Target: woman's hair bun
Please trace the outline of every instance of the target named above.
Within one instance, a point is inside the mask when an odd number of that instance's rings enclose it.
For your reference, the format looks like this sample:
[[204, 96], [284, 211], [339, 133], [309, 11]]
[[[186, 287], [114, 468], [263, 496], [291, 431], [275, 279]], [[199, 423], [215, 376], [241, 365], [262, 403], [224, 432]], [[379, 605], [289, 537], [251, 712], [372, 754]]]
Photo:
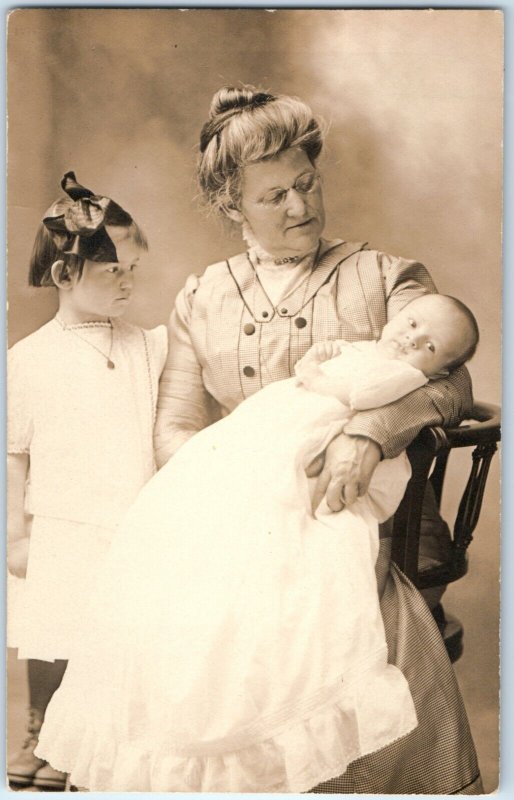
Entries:
[[214, 94], [210, 105], [209, 116], [200, 132], [198, 170], [198, 180], [203, 195], [211, 208], [228, 217], [227, 209], [240, 208], [243, 170], [247, 165], [270, 159], [290, 148], [301, 148], [314, 166], [322, 148], [323, 138], [319, 123], [308, 106], [297, 98], [286, 95], [275, 95], [250, 85], [241, 84], [237, 86], [225, 85]]
[[232, 111], [242, 110], [245, 108], [254, 108], [276, 99], [274, 95], [264, 92], [256, 90], [250, 86], [235, 87], [231, 86], [225, 86], [218, 90], [212, 99], [209, 116], [211, 120], [217, 116]]

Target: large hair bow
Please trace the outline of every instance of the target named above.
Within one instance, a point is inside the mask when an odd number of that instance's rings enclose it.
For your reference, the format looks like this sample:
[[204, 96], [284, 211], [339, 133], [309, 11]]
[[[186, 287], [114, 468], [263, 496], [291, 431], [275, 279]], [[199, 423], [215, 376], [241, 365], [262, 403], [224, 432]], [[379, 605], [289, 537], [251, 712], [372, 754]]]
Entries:
[[110, 198], [97, 195], [77, 182], [74, 172], [67, 172], [61, 182], [61, 186], [68, 196], [60, 198], [54, 202], [43, 218], [43, 223], [49, 232], [58, 250], [64, 253], [71, 254], [97, 262], [118, 262], [116, 247], [104, 227], [109, 224], [127, 227], [132, 223], [132, 217]]

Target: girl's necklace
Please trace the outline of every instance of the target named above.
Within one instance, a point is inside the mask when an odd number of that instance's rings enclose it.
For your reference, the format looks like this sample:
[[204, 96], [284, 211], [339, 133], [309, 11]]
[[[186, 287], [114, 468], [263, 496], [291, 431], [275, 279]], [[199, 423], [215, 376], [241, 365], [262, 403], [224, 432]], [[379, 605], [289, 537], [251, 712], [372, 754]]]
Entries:
[[[104, 353], [101, 349], [78, 333], [73, 326], [67, 326], [57, 315], [55, 318], [63, 331], [71, 333], [77, 338], [94, 349], [106, 359], [108, 369], [115, 369], [115, 364], [111, 357], [114, 339], [113, 324], [109, 317], [107, 321], [108, 326], [110, 329], [110, 345], [108, 354]], [[90, 323], [84, 323], [84, 327], [91, 327], [104, 326], [105, 323], [92, 322]]]

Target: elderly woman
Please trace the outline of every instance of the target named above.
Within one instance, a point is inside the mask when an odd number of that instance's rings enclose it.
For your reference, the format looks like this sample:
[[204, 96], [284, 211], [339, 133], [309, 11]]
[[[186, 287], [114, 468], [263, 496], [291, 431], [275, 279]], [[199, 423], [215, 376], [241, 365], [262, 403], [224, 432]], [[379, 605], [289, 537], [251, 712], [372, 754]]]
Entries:
[[[210, 207], [242, 227], [248, 251], [207, 268], [201, 277], [191, 276], [178, 296], [169, 324], [170, 343], [168, 364], [161, 380], [156, 437], [157, 458], [161, 465], [189, 438], [270, 382], [292, 376], [294, 365], [313, 343], [327, 339], [364, 340], [377, 339], [386, 321], [413, 298], [436, 289], [426, 269], [419, 263], [368, 249], [363, 243], [321, 239], [325, 220], [321, 181], [316, 165], [324, 141], [320, 128], [309, 107], [298, 99], [255, 91], [250, 88], [223, 88], [215, 94], [200, 140], [199, 181]], [[394, 565], [389, 565], [390, 539], [383, 538], [377, 570], [390, 659], [406, 675], [414, 698], [419, 723], [414, 732], [377, 752], [352, 763], [343, 775], [314, 788], [315, 793], [395, 793], [474, 794], [483, 791], [476, 758], [463, 703], [437, 627], [424, 600]], [[472, 399], [468, 372], [462, 368], [381, 409], [357, 413], [327, 449], [318, 484], [318, 499], [326, 493], [328, 505], [335, 511], [364, 493], [379, 459], [398, 455], [425, 425], [456, 425], [471, 409]]]

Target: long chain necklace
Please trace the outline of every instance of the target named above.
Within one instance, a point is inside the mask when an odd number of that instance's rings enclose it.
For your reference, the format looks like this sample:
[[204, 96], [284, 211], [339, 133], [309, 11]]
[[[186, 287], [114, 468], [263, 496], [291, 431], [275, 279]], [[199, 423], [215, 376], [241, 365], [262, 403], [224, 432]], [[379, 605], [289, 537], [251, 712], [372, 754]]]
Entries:
[[[107, 354], [94, 344], [79, 334], [73, 326], [67, 326], [57, 315], [55, 319], [58, 323], [63, 331], [69, 332], [102, 355], [106, 360], [107, 369], [115, 369], [115, 364], [111, 357], [114, 340], [114, 330], [112, 322], [110, 318], [107, 320], [108, 326], [110, 329], [110, 346]], [[104, 326], [104, 323], [93, 323], [84, 323], [85, 327], [91, 327]]]
[[[274, 317], [278, 310], [278, 306], [292, 293], [296, 292], [302, 286], [302, 282], [281, 298], [276, 306], [271, 300], [258, 275], [256, 267], [253, 262], [247, 250], [247, 258], [253, 270], [252, 303], [253, 309], [249, 307], [241, 294], [243, 302], [255, 322], [254, 310], [256, 306], [256, 292], [257, 284], [259, 284], [260, 288], [273, 310], [270, 320]], [[303, 289], [302, 298], [299, 311], [303, 309], [307, 302], [307, 297], [312, 276], [317, 266], [321, 244], [320, 242], [314, 256], [313, 262], [307, 274], [303, 280]], [[297, 349], [300, 335], [300, 330], [307, 325], [306, 319], [302, 316], [295, 317], [295, 336]], [[261, 369], [266, 375], [270, 382], [274, 380], [266, 363], [261, 360]], [[290, 332], [289, 354], [291, 350], [291, 334]], [[290, 355], [287, 360], [290, 364]], [[292, 373], [289, 368], [290, 377]]]
[[[278, 306], [292, 293], [297, 291], [299, 286], [286, 293], [278, 302], [277, 304], [273, 303], [259, 277], [256, 266], [253, 262], [249, 252], [247, 250], [246, 257], [253, 271], [252, 302], [253, 308], [252, 310], [244, 300], [245, 305], [255, 321], [256, 288], [258, 283], [269, 304], [273, 310], [271, 318], [266, 321], [270, 322], [278, 310]], [[320, 242], [314, 255], [313, 262], [309, 270], [303, 279], [304, 290], [300, 310], [305, 306], [307, 293], [312, 275], [317, 265], [321, 244]], [[276, 259], [274, 263], [290, 263], [293, 257], [277, 261]], [[296, 256], [294, 261], [299, 261]]]

